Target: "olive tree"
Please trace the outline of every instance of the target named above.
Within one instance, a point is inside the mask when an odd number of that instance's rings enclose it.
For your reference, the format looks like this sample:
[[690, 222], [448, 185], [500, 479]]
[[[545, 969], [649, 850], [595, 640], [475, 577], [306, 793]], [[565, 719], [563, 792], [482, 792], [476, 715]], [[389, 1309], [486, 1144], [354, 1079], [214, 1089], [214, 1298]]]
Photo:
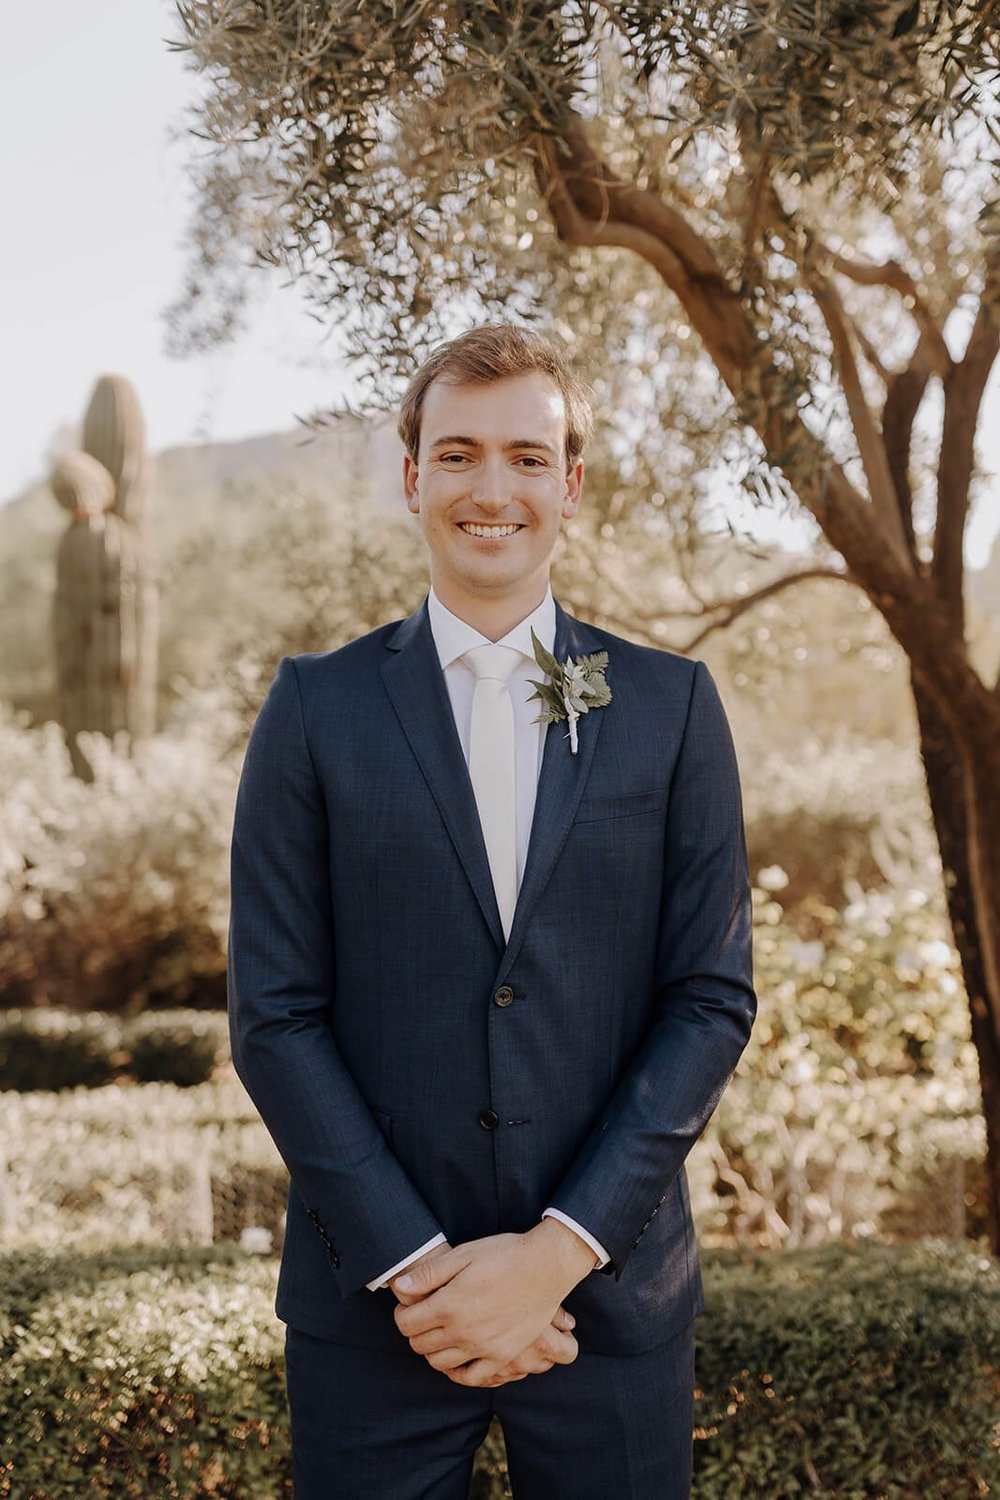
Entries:
[[647, 374], [636, 409], [651, 420], [677, 420], [670, 386], [692, 350], [711, 368], [723, 433], [740, 431], [754, 459], [747, 476], [765, 498], [811, 515], [834, 570], [870, 597], [908, 660], [929, 792], [978, 1047], [992, 1188], [991, 1244], [1000, 1252], [1000, 683], [986, 678], [967, 650], [962, 543], [976, 479], [976, 425], [1000, 338], [1000, 251], [997, 176], [998, 25], [994, 6], [938, 0], [754, 0], [722, 5], [603, 0], [406, 0], [178, 0], [179, 48], [205, 76], [194, 131], [210, 144], [194, 163], [198, 203], [187, 285], [172, 313], [174, 339], [188, 346], [222, 339], [240, 323], [249, 263], [289, 267], [325, 319], [335, 320], [373, 383], [402, 378], [432, 343], [475, 315], [575, 320], [619, 372], [635, 360]]

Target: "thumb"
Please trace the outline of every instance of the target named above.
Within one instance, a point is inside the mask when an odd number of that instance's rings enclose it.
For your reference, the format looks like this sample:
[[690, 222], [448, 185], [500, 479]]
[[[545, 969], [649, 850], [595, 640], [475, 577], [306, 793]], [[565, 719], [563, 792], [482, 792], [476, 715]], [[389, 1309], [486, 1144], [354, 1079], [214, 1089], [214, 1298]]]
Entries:
[[458, 1256], [453, 1249], [444, 1253], [429, 1257], [410, 1267], [389, 1282], [392, 1289], [411, 1298], [424, 1296], [449, 1282], [467, 1261]]

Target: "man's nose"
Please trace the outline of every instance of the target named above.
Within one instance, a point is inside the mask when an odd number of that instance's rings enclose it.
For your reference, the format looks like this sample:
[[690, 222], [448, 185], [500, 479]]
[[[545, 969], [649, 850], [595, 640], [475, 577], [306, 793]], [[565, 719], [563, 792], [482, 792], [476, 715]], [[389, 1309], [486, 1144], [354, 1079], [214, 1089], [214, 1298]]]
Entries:
[[491, 457], [487, 456], [476, 466], [471, 487], [471, 497], [484, 506], [494, 504], [499, 507], [505, 504], [510, 487], [510, 475], [506, 464], [502, 456]]

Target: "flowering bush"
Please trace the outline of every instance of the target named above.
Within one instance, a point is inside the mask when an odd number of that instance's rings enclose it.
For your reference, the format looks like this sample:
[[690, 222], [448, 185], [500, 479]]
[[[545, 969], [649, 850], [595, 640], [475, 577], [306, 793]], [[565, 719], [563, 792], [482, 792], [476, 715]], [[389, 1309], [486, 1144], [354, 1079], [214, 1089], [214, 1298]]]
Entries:
[[[981, 1211], [974, 1171], [984, 1151], [975, 1055], [969, 1038], [967, 1004], [944, 910], [941, 876], [914, 757], [845, 739], [832, 748], [746, 757], [744, 776], [755, 881], [756, 980], [761, 1006], [753, 1037], [711, 1124], [689, 1159], [693, 1199], [705, 1241], [789, 1245], [883, 1231], [902, 1201], [929, 1230], [959, 1234]], [[6, 814], [0, 841], [0, 1001], [139, 1011], [148, 1002], [173, 1005], [224, 1001], [229, 839], [242, 744], [240, 704], [219, 691], [190, 695], [171, 728], [129, 755], [97, 735], [88, 738], [96, 779], [88, 785], [74, 779], [58, 727], [28, 728], [0, 709], [0, 794]], [[140, 1227], [151, 1222], [139, 1188], [117, 1180], [122, 1219]], [[93, 1208], [94, 1226], [111, 1206], [103, 1201]], [[200, 1149], [185, 1135], [177, 1154]], [[161, 1121], [144, 1127], [159, 1140]]]
[[136, 746], [133, 757], [98, 733], [81, 737], [96, 775], [89, 786], [71, 775], [68, 753], [56, 723], [26, 730], [7, 709], [0, 712], [0, 800], [5, 812], [0, 838], [0, 1004], [58, 1004], [77, 1009], [140, 1009], [149, 1001], [179, 1005], [224, 999], [225, 941], [228, 918], [228, 850], [239, 763], [218, 756], [213, 739], [220, 726], [189, 724], [183, 734], [161, 735]]
[[[874, 893], [829, 916], [821, 939], [802, 940], [789, 926], [773, 890], [755, 893], [756, 979], [761, 1005], [751, 1041], [710, 1124], [688, 1159], [693, 1205], [703, 1243], [791, 1246], [838, 1238], [928, 1232], [957, 1235], [976, 1227], [975, 1166], [985, 1152], [974, 1050], [969, 1037], [967, 1007], [940, 902], [914, 890], [908, 894]], [[166, 1084], [71, 1090], [61, 1094], [0, 1094], [0, 1138], [6, 1143], [7, 1169], [0, 1173], [0, 1218], [14, 1243], [210, 1242], [262, 1227], [276, 1244], [287, 1181], [282, 1163], [241, 1084], [231, 1079], [181, 1091]]]
[[[839, 1235], [872, 1235], [902, 1196], [918, 1187], [921, 1173], [959, 1193], [959, 1201], [928, 1203], [938, 1232], [961, 1233], [964, 1221], [965, 1164], [979, 1160], [986, 1149], [975, 1050], [970, 1038], [967, 1003], [941, 900], [917, 890], [861, 894], [842, 913], [828, 911], [821, 936], [805, 942], [789, 927], [774, 892], [755, 891], [755, 980], [760, 1002], [755, 1028], [728, 1090], [690, 1160], [693, 1197], [706, 1241], [750, 1240], [765, 1246], [810, 1244]], [[779, 883], [780, 872], [768, 871], [771, 884]]]
[[842, 907], [852, 892], [881, 887], [940, 889], [940, 859], [930, 814], [922, 768], [916, 748], [842, 732], [823, 741], [811, 738], [790, 748], [751, 740], [739, 748], [752, 871], [760, 884], [759, 869], [777, 866], [782, 872], [783, 905], [797, 927], [807, 932], [813, 907]]

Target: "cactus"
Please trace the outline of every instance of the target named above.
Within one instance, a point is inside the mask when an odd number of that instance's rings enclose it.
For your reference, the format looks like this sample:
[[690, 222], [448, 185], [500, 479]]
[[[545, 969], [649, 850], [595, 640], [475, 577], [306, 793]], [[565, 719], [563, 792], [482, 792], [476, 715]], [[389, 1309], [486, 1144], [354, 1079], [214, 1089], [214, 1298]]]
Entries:
[[145, 519], [152, 465], [145, 450], [143, 421], [135, 389], [124, 377], [113, 375], [99, 378], [84, 419], [83, 449], [58, 460], [50, 479], [55, 498], [71, 515], [58, 549], [52, 618], [61, 720], [76, 775], [91, 780], [91, 768], [76, 739], [80, 730], [97, 730], [110, 737], [125, 730], [129, 745], [154, 733], [159, 601], [147, 554]]
[[124, 376], [106, 374], [97, 381], [84, 419], [83, 430], [83, 450], [103, 464], [116, 484], [115, 513], [141, 533], [144, 529], [146, 505], [151, 475], [151, 461], [145, 449], [145, 425], [135, 388]]

